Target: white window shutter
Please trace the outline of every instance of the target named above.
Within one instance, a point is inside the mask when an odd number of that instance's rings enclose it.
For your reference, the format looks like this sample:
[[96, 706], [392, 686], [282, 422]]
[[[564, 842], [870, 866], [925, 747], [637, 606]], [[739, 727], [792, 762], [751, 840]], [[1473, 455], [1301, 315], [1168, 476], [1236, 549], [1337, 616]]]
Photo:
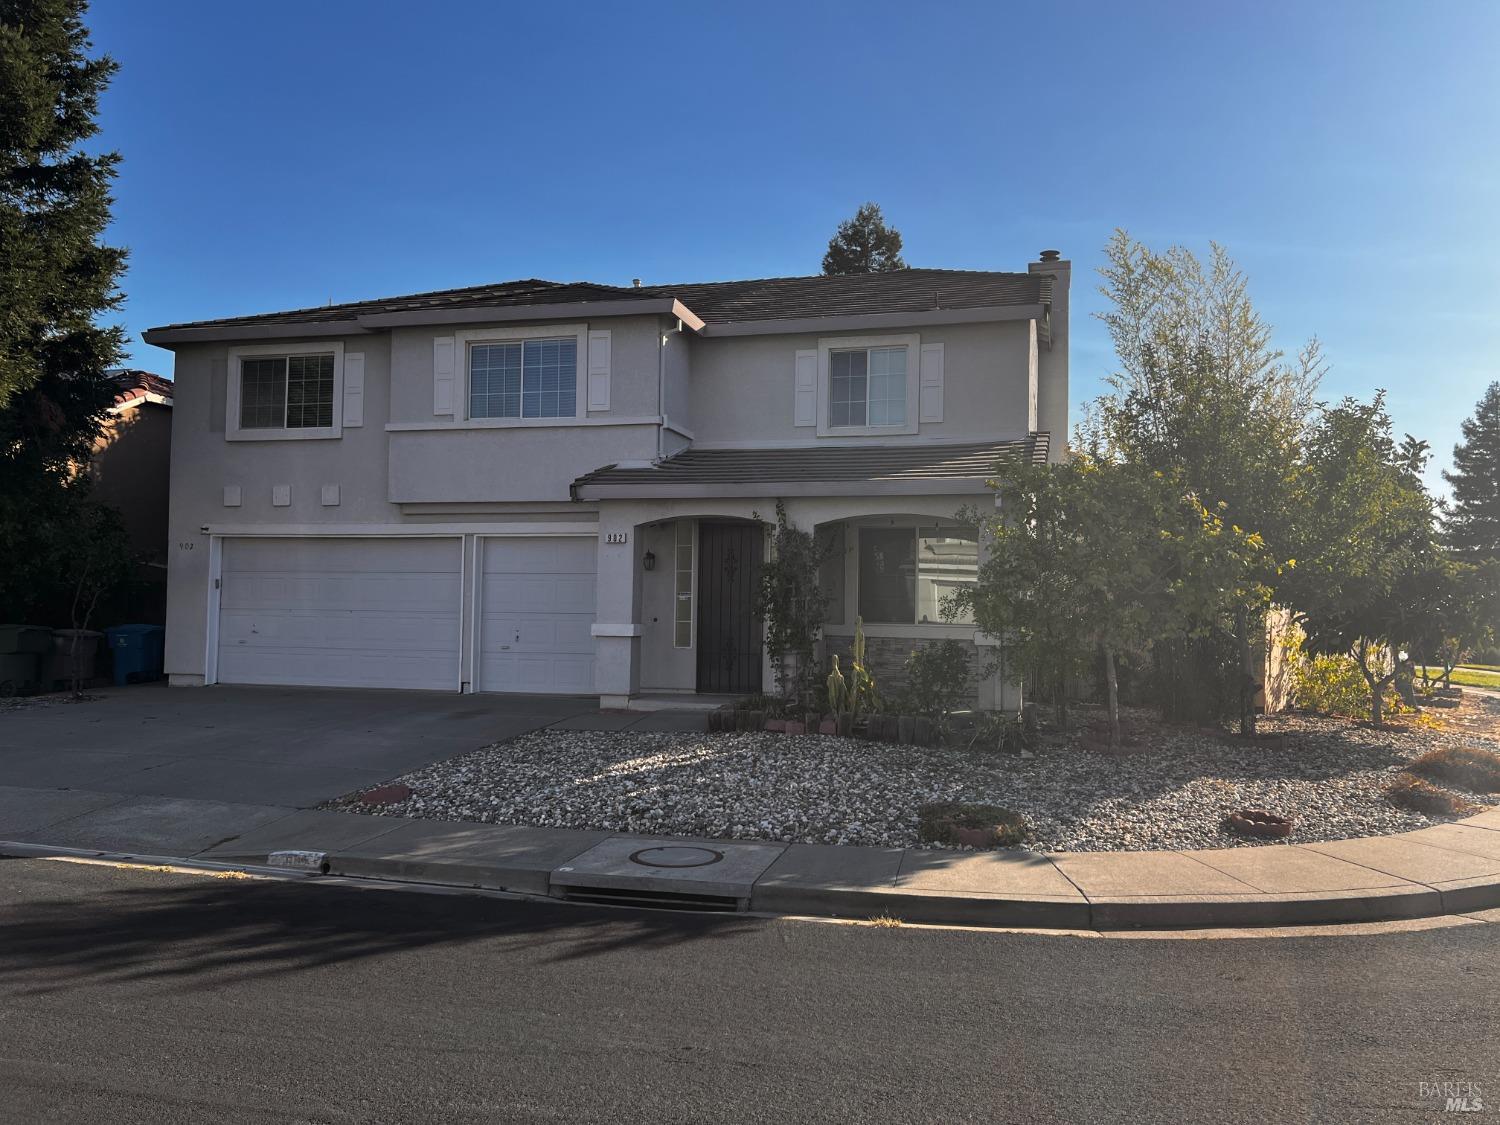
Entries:
[[433, 410], [435, 415], [451, 415], [455, 413], [455, 338], [451, 336], [434, 338], [434, 401]]
[[347, 427], [361, 427], [363, 423], [364, 373], [364, 353], [346, 353], [344, 363], [343, 404], [342, 426]]
[[611, 332], [606, 330], [588, 332], [587, 390], [587, 409], [591, 411], [608, 411], [610, 407], [611, 349]]
[[794, 419], [794, 426], [816, 426], [818, 354], [817, 350], [798, 350], [795, 356]]
[[942, 422], [944, 414], [943, 392], [944, 382], [944, 346], [940, 342], [920, 346], [919, 422]]

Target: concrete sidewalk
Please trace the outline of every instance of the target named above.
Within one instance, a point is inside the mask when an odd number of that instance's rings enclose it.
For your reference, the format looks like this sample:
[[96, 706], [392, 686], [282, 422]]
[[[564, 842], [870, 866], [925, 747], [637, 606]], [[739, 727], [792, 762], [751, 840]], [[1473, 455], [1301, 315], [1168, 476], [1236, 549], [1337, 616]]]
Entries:
[[53, 789], [0, 787], [0, 840], [102, 853], [264, 866], [279, 852], [316, 852], [330, 874], [476, 887], [579, 900], [863, 918], [887, 915], [904, 921], [1074, 929], [1181, 928], [1359, 922], [1443, 915], [1500, 906], [1500, 808], [1460, 822], [1393, 836], [1325, 843], [1175, 852], [1032, 854], [625, 837], [599, 832], [403, 819], [276, 806]]

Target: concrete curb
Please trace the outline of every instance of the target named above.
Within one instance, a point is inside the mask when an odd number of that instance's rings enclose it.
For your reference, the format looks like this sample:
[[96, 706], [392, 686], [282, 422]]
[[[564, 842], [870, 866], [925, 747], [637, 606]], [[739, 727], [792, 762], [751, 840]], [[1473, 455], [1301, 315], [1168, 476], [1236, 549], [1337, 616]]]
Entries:
[[[1498, 808], [1461, 822], [1401, 835], [1309, 845], [1278, 844], [1227, 851], [1069, 854], [983, 853], [619, 836], [606, 833], [314, 812], [298, 813], [244, 830], [243, 835], [186, 856], [163, 856], [160, 848], [52, 846], [33, 842], [0, 842], [0, 854], [51, 855], [316, 879], [322, 877], [628, 903], [632, 894], [693, 910], [717, 895], [720, 908], [771, 914], [1024, 929], [1101, 931], [1277, 927], [1395, 921], [1463, 914], [1500, 907], [1500, 812]], [[632, 869], [621, 857], [672, 850], [716, 853], [718, 866], [647, 863]], [[325, 872], [277, 862], [279, 853], [315, 853], [326, 859]]]
[[[1500, 906], [1500, 876], [1453, 881], [1437, 886], [1414, 884], [1353, 890], [1247, 894], [1106, 896], [1016, 895], [948, 891], [896, 886], [783, 885], [759, 881], [750, 888], [747, 906], [755, 914], [821, 916], [851, 920], [887, 917], [915, 923], [1068, 930], [1189, 929], [1234, 928], [1397, 921], [1464, 913]], [[546, 869], [433, 860], [382, 859], [333, 853], [328, 856], [329, 875], [491, 890], [561, 898], [565, 889]]]

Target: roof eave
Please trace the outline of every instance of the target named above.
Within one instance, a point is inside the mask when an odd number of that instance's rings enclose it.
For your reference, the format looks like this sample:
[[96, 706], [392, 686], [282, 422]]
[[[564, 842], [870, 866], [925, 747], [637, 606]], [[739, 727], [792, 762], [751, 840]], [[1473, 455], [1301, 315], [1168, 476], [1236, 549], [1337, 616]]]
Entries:
[[891, 478], [849, 481], [771, 481], [749, 482], [670, 482], [631, 484], [575, 483], [572, 489], [574, 499], [582, 501], [660, 499], [804, 497], [882, 495], [954, 495], [981, 494], [988, 491], [990, 477], [930, 478]]
[[566, 302], [553, 304], [468, 306], [461, 308], [436, 308], [365, 314], [358, 317], [358, 323], [366, 328], [377, 329], [411, 326], [569, 319], [573, 320], [642, 315], [667, 315], [681, 319], [694, 330], [701, 328], [703, 322], [677, 299], [668, 297], [643, 297], [609, 301]]
[[167, 326], [145, 330], [142, 335], [143, 341], [157, 346], [269, 339], [307, 339], [371, 334], [398, 327], [557, 320], [589, 320], [623, 316], [666, 315], [680, 320], [692, 331], [701, 331], [704, 322], [676, 298], [642, 298], [625, 300], [501, 306], [489, 305], [411, 310], [386, 313], [370, 313], [333, 321], [266, 321], [253, 323]]
[[182, 344], [228, 342], [269, 339], [304, 339], [347, 336], [367, 334], [368, 330], [351, 320], [289, 323], [276, 322], [232, 325], [175, 326], [147, 329], [142, 334], [142, 339], [149, 344], [166, 347]]
[[852, 330], [1041, 319], [1046, 315], [1046, 306], [1039, 303], [1014, 305], [998, 305], [914, 311], [737, 321], [707, 324], [700, 330], [702, 336], [734, 336], [800, 334]]

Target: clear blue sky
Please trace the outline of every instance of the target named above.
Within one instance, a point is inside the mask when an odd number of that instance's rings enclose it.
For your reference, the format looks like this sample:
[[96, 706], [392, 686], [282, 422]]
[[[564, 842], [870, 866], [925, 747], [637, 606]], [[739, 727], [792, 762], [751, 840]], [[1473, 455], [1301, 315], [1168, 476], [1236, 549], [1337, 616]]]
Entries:
[[[1288, 352], [1317, 334], [1332, 363], [1326, 397], [1388, 389], [1397, 426], [1432, 441], [1440, 468], [1486, 383], [1500, 376], [1500, 7], [1488, 2], [1200, 4], [538, 4], [104, 1], [90, 15], [96, 43], [123, 67], [102, 108], [103, 141], [124, 154], [112, 237], [132, 249], [124, 320], [133, 338], [150, 325], [532, 276], [627, 284], [814, 273], [836, 223], [872, 198], [902, 232], [912, 265], [1017, 270], [1047, 246], [1074, 260], [1074, 400], [1091, 398], [1112, 363], [1106, 339], [1091, 318], [1101, 247], [1117, 225], [1152, 244], [1224, 242], [1250, 275], [1254, 295]], [[133, 363], [170, 374], [169, 353], [134, 342]]]

